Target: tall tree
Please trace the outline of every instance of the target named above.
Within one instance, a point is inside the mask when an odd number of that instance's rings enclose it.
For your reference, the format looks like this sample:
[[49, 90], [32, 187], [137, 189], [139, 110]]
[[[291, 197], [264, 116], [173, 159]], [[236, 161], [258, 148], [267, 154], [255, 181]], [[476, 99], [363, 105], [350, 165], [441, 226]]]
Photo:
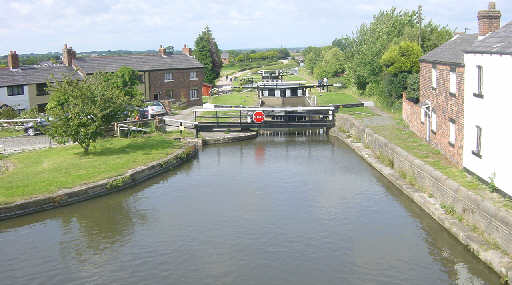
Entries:
[[219, 49], [210, 29], [207, 25], [202, 32], [198, 36], [195, 41], [195, 45], [193, 50], [193, 54], [199, 62], [204, 65], [205, 78], [205, 82], [212, 84], [214, 84], [216, 79], [218, 79], [220, 75], [220, 71], [222, 67], [222, 63]]
[[49, 91], [52, 95], [47, 106], [47, 114], [54, 119], [48, 129], [48, 135], [63, 144], [69, 140], [80, 145], [87, 154], [92, 143], [104, 135], [104, 129], [113, 123], [120, 120], [129, 106], [137, 106], [142, 104], [143, 96], [141, 91], [137, 88], [139, 84], [137, 71], [123, 67], [115, 73], [107, 73], [99, 72], [88, 76], [82, 80], [74, 80], [69, 78], [49, 85]]

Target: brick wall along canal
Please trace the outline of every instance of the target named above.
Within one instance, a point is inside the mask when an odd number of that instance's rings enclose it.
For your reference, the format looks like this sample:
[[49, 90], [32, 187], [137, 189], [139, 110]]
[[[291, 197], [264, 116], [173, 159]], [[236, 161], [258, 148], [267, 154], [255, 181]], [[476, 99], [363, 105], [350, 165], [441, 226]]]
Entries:
[[324, 137], [291, 137], [261, 137], [253, 141], [207, 147], [200, 153], [199, 158], [170, 173], [157, 177], [129, 190], [63, 208], [0, 222], [0, 284], [332, 284], [498, 284], [499, 277], [417, 206], [343, 144]]

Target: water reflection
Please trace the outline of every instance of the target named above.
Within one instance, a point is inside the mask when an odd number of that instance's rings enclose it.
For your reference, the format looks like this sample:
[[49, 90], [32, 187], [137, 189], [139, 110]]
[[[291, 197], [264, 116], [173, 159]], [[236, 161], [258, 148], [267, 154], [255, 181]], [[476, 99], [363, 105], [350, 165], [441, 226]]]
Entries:
[[293, 136], [263, 136], [254, 141], [205, 147], [197, 159], [175, 171], [152, 179], [132, 189], [68, 207], [11, 220], [0, 222], [0, 275], [6, 284], [46, 283], [51, 284], [121, 283], [126, 284], [345, 284], [497, 284], [498, 277], [428, 215], [343, 144], [323, 136], [302, 137]]

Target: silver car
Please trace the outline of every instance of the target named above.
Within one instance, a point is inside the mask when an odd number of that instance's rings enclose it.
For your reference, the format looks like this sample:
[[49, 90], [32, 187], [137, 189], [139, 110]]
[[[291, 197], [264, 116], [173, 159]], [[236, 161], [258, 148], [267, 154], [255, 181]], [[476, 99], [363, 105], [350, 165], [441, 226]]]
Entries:
[[150, 102], [146, 103], [146, 107], [145, 108], [148, 112], [149, 119], [150, 118], [154, 118], [156, 116], [161, 115], [165, 115], [167, 112], [165, 108], [161, 103], [157, 101], [152, 101], [154, 102]]

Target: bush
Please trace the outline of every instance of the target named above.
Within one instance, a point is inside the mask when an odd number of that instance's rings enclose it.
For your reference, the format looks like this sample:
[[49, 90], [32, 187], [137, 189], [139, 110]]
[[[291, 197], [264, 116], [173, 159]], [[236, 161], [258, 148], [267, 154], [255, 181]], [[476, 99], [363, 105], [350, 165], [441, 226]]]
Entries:
[[415, 99], [419, 98], [419, 75], [417, 74], [412, 74], [408, 76], [407, 81], [407, 87], [406, 91], [408, 99], [409, 98], [415, 98]]
[[5, 120], [9, 120], [14, 119], [18, 117], [18, 112], [11, 107], [9, 106], [5, 106], [1, 108], [0, 109], [0, 119]]

